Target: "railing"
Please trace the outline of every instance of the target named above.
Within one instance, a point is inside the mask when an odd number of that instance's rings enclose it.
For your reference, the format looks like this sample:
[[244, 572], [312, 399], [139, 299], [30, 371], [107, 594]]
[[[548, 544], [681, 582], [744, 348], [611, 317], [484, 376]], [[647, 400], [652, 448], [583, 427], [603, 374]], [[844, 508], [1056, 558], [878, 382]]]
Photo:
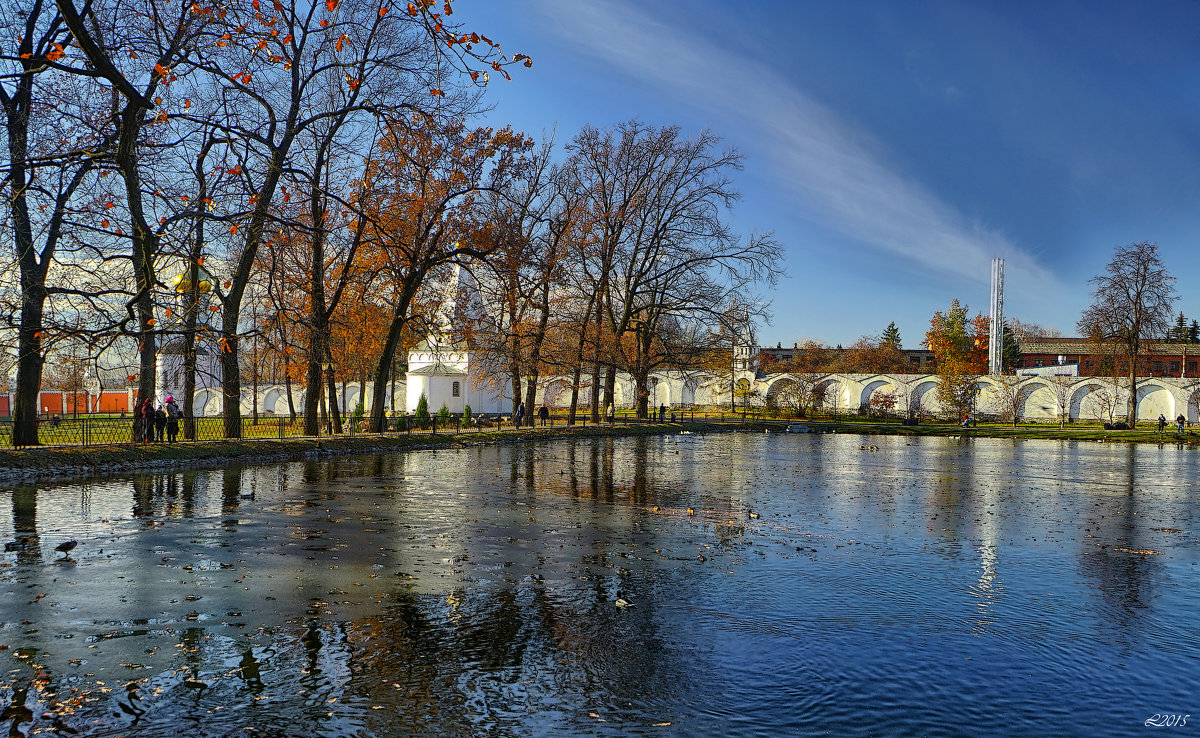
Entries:
[[[0, 447], [36, 445], [67, 446], [86, 446], [120, 444], [148, 445], [223, 440], [227, 438], [224, 417], [204, 417], [194, 419], [191, 434], [186, 433], [187, 423], [182, 418], [175, 423], [154, 424], [148, 435], [142, 419], [85, 416], [74, 418], [54, 418], [23, 422], [0, 420]], [[545, 427], [566, 427], [569, 423], [566, 413], [552, 413], [546, 418], [524, 416], [519, 429], [511, 416], [494, 414], [476, 415], [466, 419], [459, 416], [441, 417], [434, 415], [423, 421], [412, 415], [385, 418], [384, 435], [427, 433], [432, 434], [524, 430]], [[268, 417], [253, 418], [241, 417], [240, 422], [242, 439], [276, 439], [314, 437], [304, 433], [304, 418]], [[693, 422], [699, 419], [707, 422], [742, 421], [743, 415], [730, 413], [702, 413], [678, 409], [666, 413], [662, 421], [657, 414], [647, 419], [638, 419], [634, 413], [622, 412], [600, 420], [599, 425], [686, 422]], [[342, 420], [342, 433], [334, 434], [327, 419], [319, 423], [317, 437], [353, 437], [373, 434], [369, 431], [370, 419], [347, 417]], [[582, 427], [595, 424], [588, 413], [577, 413], [574, 425]], [[37, 440], [32, 442], [21, 443], [13, 441], [23, 437]]]

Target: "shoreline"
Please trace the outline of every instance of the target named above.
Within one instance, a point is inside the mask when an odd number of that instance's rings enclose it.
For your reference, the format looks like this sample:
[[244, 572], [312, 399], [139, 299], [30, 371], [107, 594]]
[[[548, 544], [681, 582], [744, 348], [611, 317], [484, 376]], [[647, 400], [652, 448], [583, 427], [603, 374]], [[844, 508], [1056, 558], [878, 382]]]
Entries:
[[136, 473], [214, 467], [232, 463], [272, 463], [353, 455], [542, 441], [581, 437], [609, 437], [674, 434], [684, 431], [695, 433], [732, 432], [785, 432], [790, 422], [807, 427], [813, 433], [963, 438], [992, 438], [1022, 440], [1059, 440], [1116, 443], [1148, 443], [1200, 447], [1200, 431], [1186, 430], [1181, 436], [1172, 429], [1159, 434], [1156, 429], [1107, 431], [1097, 427], [1071, 428], [989, 425], [966, 428], [953, 424], [904, 425], [888, 423], [824, 420], [803, 421], [748, 420], [744, 422], [647, 423], [475, 431], [450, 434], [415, 434], [273, 439], [237, 439], [148, 445], [117, 444], [89, 446], [52, 446], [0, 449], [0, 484], [8, 485], [100, 479]]

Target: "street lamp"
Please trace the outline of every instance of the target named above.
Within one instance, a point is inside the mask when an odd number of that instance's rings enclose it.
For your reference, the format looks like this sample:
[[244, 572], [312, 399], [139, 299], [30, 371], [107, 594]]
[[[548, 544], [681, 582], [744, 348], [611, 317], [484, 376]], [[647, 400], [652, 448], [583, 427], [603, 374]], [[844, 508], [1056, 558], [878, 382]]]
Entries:
[[[186, 293], [192, 291], [191, 274], [190, 267], [185, 267], [181, 272], [174, 277], [172, 281], [175, 287], [176, 293]], [[212, 277], [201, 265], [196, 265], [198, 288], [197, 292], [204, 293], [208, 293], [212, 288]]]

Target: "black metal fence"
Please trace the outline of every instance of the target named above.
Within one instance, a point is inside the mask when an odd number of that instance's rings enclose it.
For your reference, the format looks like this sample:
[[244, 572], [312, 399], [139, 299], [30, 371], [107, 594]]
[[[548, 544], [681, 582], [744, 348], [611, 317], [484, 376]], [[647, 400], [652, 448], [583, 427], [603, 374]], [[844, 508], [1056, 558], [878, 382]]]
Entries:
[[[193, 419], [190, 430], [186, 421], [155, 423], [148, 429], [141, 419], [114, 417], [83, 416], [76, 417], [41, 419], [27, 422], [0, 419], [0, 447], [35, 445], [80, 446], [123, 444], [155, 444], [221, 440], [228, 438], [223, 417], [205, 417]], [[546, 418], [524, 417], [519, 428], [511, 416], [480, 414], [465, 419], [460, 416], [432, 416], [422, 419], [409, 415], [386, 418], [382, 434], [451, 433], [482, 432], [486, 430], [513, 430], [546, 427], [564, 427], [570, 423], [567, 414], [551, 414]], [[241, 439], [276, 439], [312, 437], [304, 432], [304, 419], [268, 416], [259, 418], [245, 417], [240, 418]], [[614, 417], [602, 418], [600, 424], [618, 424], [695, 421], [698, 417], [703, 420], [742, 419], [738, 414], [675, 411], [641, 420], [632, 414], [618, 413]], [[318, 437], [350, 437], [370, 435], [370, 419], [347, 417], [341, 420], [341, 433], [334, 433], [333, 423], [324, 418], [318, 425]], [[574, 425], [585, 426], [596, 424], [588, 414], [576, 414]]]

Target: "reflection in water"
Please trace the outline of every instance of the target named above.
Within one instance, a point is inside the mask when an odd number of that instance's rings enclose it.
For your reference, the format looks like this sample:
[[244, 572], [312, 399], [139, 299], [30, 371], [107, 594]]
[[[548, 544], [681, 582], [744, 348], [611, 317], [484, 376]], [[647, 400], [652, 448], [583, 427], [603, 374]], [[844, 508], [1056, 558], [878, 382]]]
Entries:
[[[1037, 733], [1048, 719], [1070, 719], [1073, 730], [1120, 735], [1146, 719], [1146, 705], [1186, 707], [1187, 688], [1200, 674], [1192, 612], [1197, 604], [1196, 504], [1182, 491], [1198, 466], [1186, 451], [1003, 441], [873, 438], [869, 450], [854, 436], [729, 435], [577, 440], [139, 476], [126, 481], [5, 492], [11, 523], [4, 540], [31, 542], [6, 553], [0, 573], [0, 666], [5, 672], [0, 719], [13, 735], [45, 730], [126, 735], [200, 734], [335, 735], [871, 734]], [[82, 541], [70, 564], [42, 552], [66, 536]]]

